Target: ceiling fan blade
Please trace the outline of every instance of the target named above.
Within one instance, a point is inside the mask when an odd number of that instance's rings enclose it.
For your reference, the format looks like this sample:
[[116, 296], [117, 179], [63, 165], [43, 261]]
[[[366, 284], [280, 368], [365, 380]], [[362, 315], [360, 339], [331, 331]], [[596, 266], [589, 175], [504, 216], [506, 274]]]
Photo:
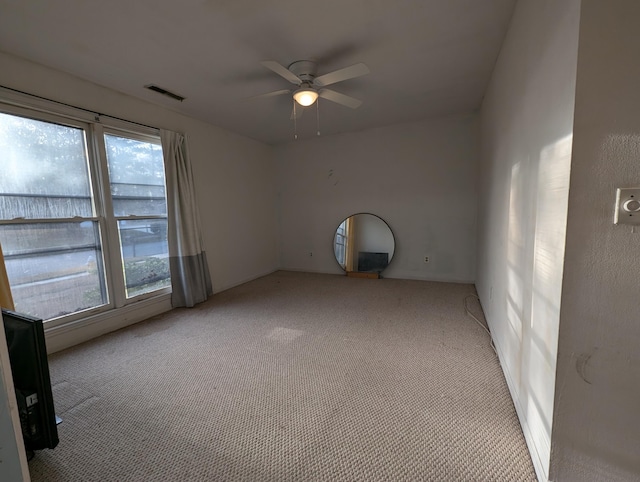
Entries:
[[291, 90], [283, 89], [284, 90], [280, 90], [262, 94], [257, 95], [249, 97], [248, 100], [253, 99], [262, 98], [266, 98], [280, 95], [289, 94], [291, 93]]
[[265, 67], [271, 70], [295, 85], [299, 85], [302, 83], [302, 79], [301, 79], [282, 65], [275, 61], [269, 61], [262, 61], [261, 64]]
[[358, 108], [362, 103], [362, 101], [357, 99], [340, 93], [329, 89], [321, 89], [319, 92], [319, 97], [323, 98], [336, 103], [349, 107], [353, 109]]
[[370, 71], [368, 67], [363, 63], [360, 63], [341, 69], [319, 76], [314, 79], [313, 84], [318, 87], [322, 87], [353, 78], [368, 74]]

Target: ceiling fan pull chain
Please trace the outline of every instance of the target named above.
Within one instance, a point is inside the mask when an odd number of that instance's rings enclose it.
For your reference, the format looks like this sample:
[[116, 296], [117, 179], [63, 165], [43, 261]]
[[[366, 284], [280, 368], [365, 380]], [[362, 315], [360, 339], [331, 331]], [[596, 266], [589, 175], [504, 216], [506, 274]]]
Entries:
[[297, 101], [293, 100], [293, 108], [294, 128], [294, 140], [296, 140], [298, 139], [297, 132], [297, 117], [296, 106], [296, 102]]
[[317, 114], [317, 136], [320, 136], [319, 118], [319, 100], [320, 99], [316, 100]]

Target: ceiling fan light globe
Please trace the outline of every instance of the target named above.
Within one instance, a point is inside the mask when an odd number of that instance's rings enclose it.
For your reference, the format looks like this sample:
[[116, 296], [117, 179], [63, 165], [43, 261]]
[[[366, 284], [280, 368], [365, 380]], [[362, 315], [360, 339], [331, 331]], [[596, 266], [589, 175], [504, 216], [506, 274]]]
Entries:
[[298, 89], [293, 95], [296, 102], [301, 105], [306, 107], [312, 105], [316, 101], [318, 97], [318, 93], [314, 90], [310, 89]]

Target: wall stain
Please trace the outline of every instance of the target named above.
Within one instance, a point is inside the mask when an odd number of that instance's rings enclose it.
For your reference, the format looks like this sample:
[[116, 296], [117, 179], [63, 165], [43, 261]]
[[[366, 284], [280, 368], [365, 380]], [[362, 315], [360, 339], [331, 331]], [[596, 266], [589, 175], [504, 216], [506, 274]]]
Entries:
[[587, 367], [592, 357], [597, 351], [599, 347], [594, 347], [588, 352], [583, 353], [576, 359], [576, 370], [578, 374], [586, 383], [591, 385], [592, 381], [588, 379], [586, 371], [587, 371]]

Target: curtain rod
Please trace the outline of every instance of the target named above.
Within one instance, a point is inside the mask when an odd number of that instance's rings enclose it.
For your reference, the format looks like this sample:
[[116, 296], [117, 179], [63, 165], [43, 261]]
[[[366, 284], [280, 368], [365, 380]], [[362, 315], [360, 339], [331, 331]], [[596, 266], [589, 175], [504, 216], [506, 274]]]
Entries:
[[41, 96], [33, 94], [9, 87], [3, 86], [5, 85], [0, 85], [4, 89], [20, 94], [53, 103], [81, 111], [86, 112], [95, 116], [102, 117], [106, 117], [117, 120], [123, 122], [140, 126], [159, 131], [160, 128], [141, 123], [102, 113], [92, 110], [80, 107], [70, 104], [54, 100]]

